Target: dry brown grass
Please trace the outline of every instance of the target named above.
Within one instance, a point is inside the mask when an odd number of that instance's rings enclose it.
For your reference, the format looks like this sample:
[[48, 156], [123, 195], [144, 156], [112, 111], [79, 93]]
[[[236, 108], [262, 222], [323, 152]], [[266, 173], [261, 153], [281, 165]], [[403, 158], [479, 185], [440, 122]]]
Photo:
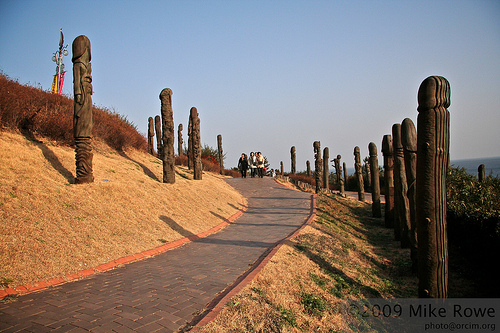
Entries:
[[[318, 199], [318, 213], [314, 223], [303, 229], [296, 238], [282, 246], [257, 277], [227, 304], [215, 320], [199, 330], [203, 332], [352, 332], [353, 318], [346, 313], [338, 310], [344, 308], [346, 300], [364, 298], [386, 298], [417, 297], [417, 279], [411, 273], [409, 251], [400, 249], [398, 243], [392, 240], [392, 230], [384, 228], [382, 219], [370, 218], [371, 210], [369, 205], [355, 200], [332, 196], [320, 195]], [[375, 330], [364, 326], [367, 332]]]
[[201, 181], [192, 181], [192, 172], [183, 167], [177, 167], [176, 184], [162, 184], [162, 164], [157, 158], [136, 150], [129, 150], [119, 153], [101, 142], [96, 142], [94, 146], [94, 184], [72, 185], [75, 167], [74, 152], [70, 147], [57, 145], [46, 139], [32, 140], [16, 132], [0, 130], [0, 264], [0, 282], [8, 280], [11, 287], [43, 280], [93, 267], [112, 260], [154, 248], [165, 243], [205, 231], [219, 224], [242, 207], [242, 196], [223, 181], [220, 175], [205, 172]]

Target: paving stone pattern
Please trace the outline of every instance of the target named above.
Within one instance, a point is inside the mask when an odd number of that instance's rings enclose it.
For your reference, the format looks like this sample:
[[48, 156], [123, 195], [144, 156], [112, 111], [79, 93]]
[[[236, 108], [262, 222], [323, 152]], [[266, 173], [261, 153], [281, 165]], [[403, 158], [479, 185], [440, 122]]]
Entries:
[[0, 332], [14, 332], [18, 331], [33, 332], [85, 332], [131, 332], [176, 332], [185, 327], [216, 297], [246, 271], [271, 247], [297, 229], [308, 217], [310, 210], [311, 195], [288, 189], [267, 178], [228, 179], [228, 183], [248, 199], [248, 209], [240, 218], [220, 232], [198, 240], [162, 254], [74, 282], [61, 285], [39, 292], [21, 296], [11, 303], [0, 304]]

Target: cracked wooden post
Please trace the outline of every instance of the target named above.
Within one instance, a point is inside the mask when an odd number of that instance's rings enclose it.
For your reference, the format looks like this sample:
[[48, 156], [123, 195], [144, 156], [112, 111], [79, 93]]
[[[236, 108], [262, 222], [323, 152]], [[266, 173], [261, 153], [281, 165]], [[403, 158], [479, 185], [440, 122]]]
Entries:
[[410, 256], [412, 263], [412, 271], [416, 273], [417, 271], [418, 259], [417, 242], [416, 209], [416, 203], [415, 199], [416, 191], [416, 174], [417, 152], [417, 133], [413, 122], [410, 118], [405, 118], [402, 123], [401, 130], [401, 134], [404, 156], [404, 160], [407, 185], [407, 194], [409, 206], [410, 229], [409, 233], [410, 245]]
[[329, 190], [329, 148], [327, 147], [325, 147], [323, 151], [323, 171], [322, 176], [323, 174], [323, 181], [322, 179], [323, 184], [323, 188], [324, 188], [327, 190]]
[[157, 157], [161, 159], [162, 159], [162, 136], [161, 121], [161, 117], [158, 115], [156, 115], [154, 120], [155, 122], [155, 130], [157, 145]]
[[450, 105], [450, 84], [444, 77], [432, 76], [424, 80], [420, 86], [418, 91], [417, 148], [416, 196], [417, 214], [418, 254], [419, 298], [446, 298], [448, 294], [448, 255], [446, 213], [446, 177], [449, 160], [449, 133], [450, 115], [447, 109]]
[[382, 217], [381, 210], [380, 191], [379, 168], [377, 148], [375, 143], [371, 142], [369, 144], [369, 155], [370, 155], [369, 159], [371, 172], [372, 184], [372, 216], [378, 218]]
[[220, 170], [220, 174], [223, 175], [224, 173], [223, 155], [222, 136], [220, 133], [217, 137], [218, 147], [218, 155]]
[[192, 107], [190, 111], [190, 118], [192, 126], [192, 133], [191, 131], [192, 139], [192, 160], [193, 166], [194, 176], [193, 176], [195, 180], [202, 180], [202, 172], [201, 149], [200, 123], [199, 115], [196, 108]]
[[147, 145], [148, 153], [152, 155], [155, 155], [154, 148], [154, 134], [155, 136], [154, 127], [154, 121], [153, 117], [149, 117], [148, 120], [148, 136]]
[[480, 183], [484, 182], [486, 178], [485, 177], [485, 166], [486, 165], [482, 164], [478, 166], [478, 180]]
[[184, 125], [180, 124], [178, 126], [178, 155], [179, 157], [183, 157], [183, 143], [184, 143], [182, 134], [183, 126]]
[[295, 174], [296, 172], [296, 150], [295, 146], [292, 146], [290, 151], [291, 155], [291, 174]]
[[175, 183], [175, 163], [174, 140], [174, 128], [172, 104], [172, 90], [168, 88], [164, 88], [161, 92], [159, 97], [161, 101], [162, 136], [162, 148], [163, 176], [163, 183]]
[[382, 142], [382, 151], [384, 159], [384, 169], [385, 191], [385, 227], [390, 228], [394, 228], [394, 188], [393, 165], [393, 152], [392, 135], [384, 135]]
[[320, 141], [316, 141], [313, 143], [315, 162], [315, 167], [314, 176], [316, 184], [315, 185], [315, 193], [318, 193], [317, 194], [321, 192], [321, 187], [322, 161], [321, 156]]
[[310, 162], [308, 159], [306, 162], [306, 175], [309, 177], [311, 177], [312, 173], [311, 175], [311, 167]]
[[360, 153], [360, 149], [357, 145], [354, 149], [355, 163], [354, 168], [355, 166], [355, 172], [357, 180], [358, 188], [358, 200], [363, 201], [365, 200], [364, 187], [364, 183], [362, 171], [362, 167]]
[[73, 64], [74, 109], [73, 124], [73, 133], [75, 144], [76, 176], [75, 184], [92, 183], [94, 180], [92, 165], [93, 156], [91, 143], [92, 139], [93, 117], [92, 92], [93, 94], [91, 70], [91, 49], [90, 40], [85, 35], [79, 35], [73, 42], [72, 46], [73, 56], [72, 60]]
[[395, 213], [399, 222], [395, 227], [396, 237], [399, 235], [399, 239], [401, 242], [401, 248], [410, 248], [410, 225], [409, 204], [407, 194], [408, 185], [407, 185], [404, 161], [403, 145], [401, 139], [401, 124], [394, 124], [392, 128], [394, 165], [395, 203]]

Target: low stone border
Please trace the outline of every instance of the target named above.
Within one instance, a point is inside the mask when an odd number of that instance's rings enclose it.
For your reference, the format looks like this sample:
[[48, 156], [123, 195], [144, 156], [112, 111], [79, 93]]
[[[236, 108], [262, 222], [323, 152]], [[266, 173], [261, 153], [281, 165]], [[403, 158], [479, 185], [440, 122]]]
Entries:
[[75, 281], [95, 274], [113, 269], [119, 266], [137, 261], [160, 254], [198, 239], [206, 237], [221, 230], [241, 216], [247, 209], [246, 203], [244, 198], [242, 198], [242, 208], [237, 212], [220, 224], [204, 232], [167, 243], [158, 247], [135, 254], [120, 258], [107, 263], [102, 264], [95, 267], [68, 274], [60, 277], [51, 278], [51, 279], [30, 284], [7, 288], [0, 290], [0, 300], [8, 296], [20, 295], [40, 291], [55, 286], [69, 282]]
[[[237, 279], [233, 284], [228, 287], [206, 307], [206, 310], [194, 318], [191, 323], [184, 328], [194, 332], [195, 332], [216, 318], [217, 315], [222, 311], [223, 307], [249, 283], [254, 280], [283, 244], [297, 236], [303, 228], [312, 223], [312, 222], [316, 216], [316, 194], [311, 194], [311, 204], [310, 213], [302, 225], [287, 237], [282, 240], [277, 242], [274, 246], [270, 248], [262, 255], [259, 258], [251, 268]], [[193, 327], [189, 329], [190, 325]]]

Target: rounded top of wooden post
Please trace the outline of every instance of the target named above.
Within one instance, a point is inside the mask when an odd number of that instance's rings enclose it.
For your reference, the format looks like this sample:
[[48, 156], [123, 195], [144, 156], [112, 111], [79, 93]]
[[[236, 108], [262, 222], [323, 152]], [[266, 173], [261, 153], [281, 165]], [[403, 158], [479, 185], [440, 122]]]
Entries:
[[357, 146], [355, 146], [354, 151], [354, 155], [359, 154], [360, 154], [360, 148]]
[[382, 153], [387, 156], [392, 155], [393, 151], [392, 141], [392, 137], [389, 133], [388, 135], [384, 135], [382, 142]]
[[293, 153], [294, 153], [296, 149], [295, 146], [292, 146], [290, 152]]
[[338, 153], [337, 158], [340, 162], [341, 158], [341, 155], [339, 154]]
[[375, 143], [374, 142], [370, 142], [368, 146], [369, 150], [369, 155], [372, 156], [377, 156], [377, 147]]
[[320, 145], [320, 141], [314, 141], [313, 144], [313, 148], [319, 149]]
[[413, 122], [410, 118], [405, 118], [402, 123], [401, 128], [401, 138], [402, 144], [404, 149], [408, 151], [415, 152], [417, 151], [417, 135], [415, 126]]
[[183, 126], [182, 123], [178, 125], [178, 130], [181, 131], [183, 130]]
[[196, 107], [192, 107], [190, 110], [190, 116], [193, 117], [197, 116], [198, 115], [197, 110], [197, 108]]
[[392, 133], [393, 149], [396, 148], [403, 148], [401, 141], [401, 124], [397, 123], [392, 126]]
[[171, 97], [173, 94], [172, 90], [169, 88], [164, 88], [161, 92], [159, 97], [161, 101], [162, 100], [166, 98], [171, 98]]
[[76, 37], [73, 42], [72, 45], [72, 51], [73, 55], [72, 58], [72, 62], [76, 62], [74, 61], [79, 58], [88, 50], [88, 61], [91, 61], [91, 48], [90, 41], [87, 36], [83, 35], [79, 35], [81, 36]]
[[450, 95], [450, 85], [446, 78], [439, 76], [430, 76], [423, 81], [420, 86], [418, 92], [418, 111], [421, 112], [421, 111], [435, 108], [440, 107], [448, 108], [451, 104]]

